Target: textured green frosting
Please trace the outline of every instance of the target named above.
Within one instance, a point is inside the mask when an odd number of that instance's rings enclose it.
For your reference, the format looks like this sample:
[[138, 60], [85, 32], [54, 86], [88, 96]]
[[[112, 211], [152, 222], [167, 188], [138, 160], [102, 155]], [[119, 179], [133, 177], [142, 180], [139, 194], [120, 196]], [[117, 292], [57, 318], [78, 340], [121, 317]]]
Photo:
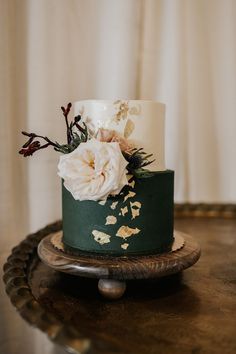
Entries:
[[159, 253], [167, 251], [171, 247], [173, 240], [173, 210], [174, 172], [169, 170], [161, 172], [156, 172], [152, 177], [136, 179], [131, 180], [130, 185], [123, 188], [122, 192], [116, 197], [108, 198], [104, 205], [94, 201], [76, 201], [63, 185], [62, 189], [63, 223], [63, 243], [70, 248], [90, 252], [119, 255], [136, 254]]

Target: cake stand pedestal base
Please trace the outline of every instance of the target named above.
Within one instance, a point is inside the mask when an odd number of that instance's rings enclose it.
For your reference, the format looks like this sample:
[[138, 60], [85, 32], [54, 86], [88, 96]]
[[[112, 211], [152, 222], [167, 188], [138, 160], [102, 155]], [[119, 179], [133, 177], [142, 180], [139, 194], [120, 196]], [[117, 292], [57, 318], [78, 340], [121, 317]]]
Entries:
[[118, 280], [112, 279], [100, 279], [98, 282], [98, 289], [101, 294], [102, 295], [107, 298], [110, 299], [114, 300], [119, 298], [122, 297], [126, 289], [126, 283], [127, 282]]
[[166, 253], [151, 255], [142, 255], [112, 256], [95, 254], [80, 252], [75, 255], [69, 253], [64, 248], [62, 241], [62, 231], [57, 233], [53, 233], [42, 239], [38, 246], [38, 254], [41, 260], [50, 267], [58, 271], [78, 276], [94, 278], [98, 278], [98, 289], [101, 295], [109, 299], [117, 299], [123, 296], [126, 289], [126, 281], [133, 279], [142, 279], [157, 278], [177, 273], [191, 266], [196, 263], [200, 256], [200, 247], [194, 238], [179, 231], [175, 231], [175, 240], [171, 251]]

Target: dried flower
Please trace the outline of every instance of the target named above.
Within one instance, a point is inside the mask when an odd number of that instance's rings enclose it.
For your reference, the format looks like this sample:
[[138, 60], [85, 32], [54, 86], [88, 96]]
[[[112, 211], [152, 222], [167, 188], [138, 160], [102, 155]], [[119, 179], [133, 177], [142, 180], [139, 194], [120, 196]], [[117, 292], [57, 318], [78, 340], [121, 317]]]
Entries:
[[[67, 132], [67, 143], [63, 144], [53, 141], [46, 136], [39, 135], [34, 133], [30, 133], [22, 131], [23, 135], [28, 137], [28, 139], [19, 152], [19, 153], [25, 157], [31, 156], [37, 151], [47, 148], [48, 146], [52, 146], [54, 150], [64, 154], [68, 154], [74, 151], [80, 144], [88, 141], [90, 137], [86, 123], [79, 124], [82, 115], [77, 115], [69, 124], [68, 117], [72, 106], [69, 102], [66, 107], [61, 107], [66, 124]], [[144, 152], [142, 148], [140, 149], [135, 148], [133, 143], [114, 130], [103, 129], [101, 127], [96, 134], [96, 139], [101, 142], [114, 143], [118, 143], [123, 156], [128, 163], [126, 168], [129, 172], [137, 177], [148, 177], [154, 174], [143, 168], [155, 161], [153, 160], [149, 160], [152, 155]], [[116, 101], [119, 107], [117, 115], [117, 120], [123, 119], [127, 116], [129, 108], [127, 102]], [[128, 137], [133, 128], [132, 123], [126, 130], [126, 136]], [[37, 138], [45, 142], [42, 146], [39, 140], [34, 140]]]
[[23, 146], [26, 148], [22, 148], [19, 152], [21, 154], [25, 156], [23, 157], [31, 156], [35, 152], [41, 148], [40, 143], [39, 141], [35, 141], [31, 143], [26, 146], [26, 144]]
[[[41, 149], [48, 148], [46, 147], [51, 146], [57, 151], [65, 154], [71, 152], [78, 147], [81, 142], [86, 142], [88, 138], [88, 134], [86, 124], [85, 126], [84, 122], [82, 127], [79, 123], [81, 119], [80, 115], [76, 116], [73, 121], [69, 124], [68, 119], [68, 115], [70, 112], [72, 106], [69, 102], [66, 108], [62, 106], [61, 109], [65, 118], [67, 129], [67, 144], [61, 144], [54, 142], [46, 136], [39, 135], [34, 133], [29, 133], [22, 130], [22, 134], [28, 137], [28, 141], [24, 144], [19, 152], [21, 154], [25, 157], [30, 156], [35, 152]], [[35, 138], [40, 138], [47, 143], [41, 146], [39, 141], [34, 141]]]

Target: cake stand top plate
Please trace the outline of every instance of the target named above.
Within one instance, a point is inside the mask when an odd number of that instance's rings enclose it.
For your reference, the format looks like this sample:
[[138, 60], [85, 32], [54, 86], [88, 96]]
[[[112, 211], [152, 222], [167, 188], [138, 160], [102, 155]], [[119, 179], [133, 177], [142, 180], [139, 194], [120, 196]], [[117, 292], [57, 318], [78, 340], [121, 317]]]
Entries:
[[[173, 251], [166, 253], [154, 255], [116, 256], [103, 256], [105, 255], [79, 253], [75, 256], [67, 253], [62, 249], [56, 248], [52, 242], [53, 236], [55, 239], [55, 233], [50, 234], [41, 241], [38, 246], [38, 255], [45, 264], [58, 271], [80, 276], [93, 278], [114, 279], [123, 280], [156, 278], [180, 272], [196, 263], [200, 256], [200, 248], [194, 237], [175, 230], [175, 239], [180, 247], [175, 247]], [[181, 244], [181, 240], [184, 240], [184, 245]]]

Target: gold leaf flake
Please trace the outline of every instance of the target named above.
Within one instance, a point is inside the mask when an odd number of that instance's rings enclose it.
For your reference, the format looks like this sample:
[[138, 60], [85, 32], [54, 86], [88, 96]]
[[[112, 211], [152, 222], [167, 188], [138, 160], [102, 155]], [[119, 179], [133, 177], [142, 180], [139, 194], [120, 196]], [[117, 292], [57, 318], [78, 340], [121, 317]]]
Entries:
[[133, 178], [133, 175], [132, 174], [128, 174], [126, 175], [128, 182], [132, 180], [131, 179]]
[[133, 189], [135, 185], [135, 180], [133, 180], [133, 181], [128, 183], [128, 185], [132, 187]]
[[116, 236], [120, 237], [124, 239], [125, 239], [131, 236], [139, 233], [140, 231], [140, 229], [136, 228], [131, 228], [128, 226], [124, 226], [126, 225], [122, 226], [118, 229], [118, 230], [116, 234]]
[[118, 203], [118, 201], [114, 202], [113, 202], [110, 207], [111, 207], [111, 209], [115, 210]]
[[97, 230], [93, 230], [92, 233], [93, 237], [94, 235], [94, 240], [100, 244], [102, 245], [110, 242], [110, 238], [111, 236], [107, 234]]
[[140, 215], [140, 210], [138, 209], [131, 209], [132, 217], [132, 219], [134, 219]]
[[117, 110], [118, 109], [116, 113], [113, 117], [113, 121], [119, 124], [121, 120], [123, 120], [127, 118], [127, 116], [129, 109], [128, 102], [122, 101], [117, 101], [113, 104], [118, 104]]
[[110, 215], [106, 217], [106, 224], [104, 225], [116, 224], [117, 220], [118, 219], [114, 216]]
[[134, 203], [130, 202], [131, 211], [132, 215], [132, 219], [134, 219], [140, 215], [141, 203], [137, 201], [133, 202]]
[[124, 202], [129, 198], [131, 198], [135, 196], [137, 194], [135, 192], [129, 191], [129, 192], [124, 198]]
[[106, 201], [107, 200], [103, 200], [97, 203], [103, 206], [105, 205]]
[[121, 245], [121, 248], [125, 250], [128, 248], [129, 244], [127, 243], [125, 243]]
[[127, 212], [128, 214], [128, 209], [126, 205], [125, 207], [120, 209], [121, 211], [120, 215], [121, 214], [123, 217]]
[[137, 201], [133, 202], [130, 202], [131, 208], [134, 207], [141, 208], [141, 203]]
[[125, 126], [124, 131], [124, 136], [127, 140], [128, 138], [132, 133], [135, 127], [135, 125], [132, 120], [128, 119]]
[[139, 105], [138, 107], [134, 107], [134, 106], [129, 109], [129, 114], [132, 115], [140, 115], [141, 111], [141, 106]]

